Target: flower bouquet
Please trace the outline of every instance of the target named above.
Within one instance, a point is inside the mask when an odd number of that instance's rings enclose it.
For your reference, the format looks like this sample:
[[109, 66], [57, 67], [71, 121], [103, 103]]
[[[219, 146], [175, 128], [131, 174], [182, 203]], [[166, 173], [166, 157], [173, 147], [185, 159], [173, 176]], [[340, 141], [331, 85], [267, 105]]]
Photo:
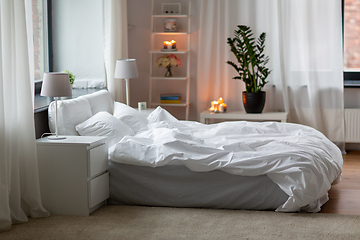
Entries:
[[174, 65], [175, 67], [179, 66], [180, 68], [181, 64], [181, 60], [178, 58], [173, 54], [169, 55], [165, 55], [155, 60], [157, 68], [162, 66], [167, 68], [167, 72], [165, 73], [165, 77], [172, 77], [172, 74], [171, 69]]

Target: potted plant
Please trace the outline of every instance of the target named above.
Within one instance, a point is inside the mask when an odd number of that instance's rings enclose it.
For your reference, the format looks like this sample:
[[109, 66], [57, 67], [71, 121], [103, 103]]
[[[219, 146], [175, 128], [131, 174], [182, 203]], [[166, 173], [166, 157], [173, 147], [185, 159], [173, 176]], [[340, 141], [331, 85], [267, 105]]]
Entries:
[[75, 80], [75, 75], [71, 72], [68, 70], [64, 70], [63, 73], [68, 73], [69, 75], [70, 82], [71, 86], [72, 86]]
[[264, 107], [266, 96], [266, 92], [262, 91], [262, 89], [268, 81], [266, 79], [272, 71], [265, 66], [269, 61], [269, 57], [264, 54], [266, 34], [265, 32], [261, 33], [256, 42], [250, 27], [243, 25], [237, 25], [238, 29], [234, 31], [235, 38], [228, 38], [227, 42], [230, 46], [232, 51], [238, 61], [238, 65], [231, 61], [227, 61], [227, 63], [235, 68], [239, 75], [234, 77], [233, 79], [238, 79], [244, 81], [247, 90], [243, 92], [243, 101], [245, 109], [247, 113], [261, 113]]

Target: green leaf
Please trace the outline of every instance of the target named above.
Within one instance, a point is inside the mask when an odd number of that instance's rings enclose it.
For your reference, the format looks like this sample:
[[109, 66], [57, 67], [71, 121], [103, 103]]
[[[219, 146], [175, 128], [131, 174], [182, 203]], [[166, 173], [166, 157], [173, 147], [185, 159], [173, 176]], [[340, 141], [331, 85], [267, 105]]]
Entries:
[[254, 38], [251, 28], [245, 25], [237, 25], [238, 28], [234, 30], [234, 38], [227, 38], [227, 42], [230, 46], [230, 50], [235, 56], [239, 64], [229, 61], [226, 62], [233, 67], [240, 74], [232, 79], [240, 79], [244, 81], [247, 92], [255, 92], [259, 91], [269, 82], [265, 80], [271, 72], [265, 65], [269, 62], [269, 57], [264, 54], [266, 34], [265, 32], [261, 33], [257, 39]]

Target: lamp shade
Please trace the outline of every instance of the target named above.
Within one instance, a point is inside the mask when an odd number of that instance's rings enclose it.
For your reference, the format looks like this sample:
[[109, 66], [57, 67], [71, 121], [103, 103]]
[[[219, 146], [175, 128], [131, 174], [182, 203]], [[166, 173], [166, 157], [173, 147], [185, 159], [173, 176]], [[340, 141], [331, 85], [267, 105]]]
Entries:
[[132, 78], [136, 78], [138, 77], [138, 73], [137, 69], [136, 60], [134, 59], [120, 59], [116, 61], [116, 65], [115, 69], [114, 78], [128, 79]]
[[59, 97], [72, 96], [72, 91], [70, 83], [69, 75], [70, 74], [66, 73], [50, 72], [52, 73], [44, 73], [42, 87], [40, 95], [43, 96], [55, 97]]

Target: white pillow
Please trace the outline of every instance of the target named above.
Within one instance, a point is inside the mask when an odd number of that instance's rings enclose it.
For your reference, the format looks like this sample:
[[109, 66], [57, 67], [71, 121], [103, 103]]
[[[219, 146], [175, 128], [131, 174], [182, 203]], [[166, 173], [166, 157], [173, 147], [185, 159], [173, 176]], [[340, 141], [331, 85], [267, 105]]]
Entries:
[[119, 102], [115, 102], [114, 105], [114, 116], [120, 120], [126, 123], [133, 131], [135, 133], [146, 130], [148, 130], [147, 123], [148, 125], [148, 121], [146, 117], [133, 108]]
[[[58, 131], [59, 135], [78, 135], [77, 131], [75, 130], [75, 126], [89, 118], [93, 115], [91, 109], [90, 105], [87, 99], [80, 97], [74, 99], [60, 100], [57, 101]], [[48, 114], [49, 126], [51, 132], [55, 133], [55, 115], [56, 117], [55, 110], [55, 101], [50, 103], [48, 110]]]
[[167, 111], [159, 106], [154, 110], [154, 111], [150, 113], [151, 114], [147, 117], [147, 121], [148, 119], [149, 123], [151, 123], [163, 121], [173, 122], [177, 122], [178, 120], [172, 115]]
[[103, 136], [107, 137], [106, 141], [109, 147], [118, 142], [125, 136], [130, 135], [135, 135], [131, 129], [128, 125], [124, 123], [107, 112], [99, 112], [90, 118], [76, 126], [76, 129], [81, 136]]
[[94, 115], [99, 112], [104, 111], [108, 112], [113, 115], [114, 104], [114, 100], [113, 102], [110, 92], [106, 90], [102, 90], [89, 94], [83, 95], [84, 98], [87, 99], [90, 105], [92, 113], [92, 115]]

